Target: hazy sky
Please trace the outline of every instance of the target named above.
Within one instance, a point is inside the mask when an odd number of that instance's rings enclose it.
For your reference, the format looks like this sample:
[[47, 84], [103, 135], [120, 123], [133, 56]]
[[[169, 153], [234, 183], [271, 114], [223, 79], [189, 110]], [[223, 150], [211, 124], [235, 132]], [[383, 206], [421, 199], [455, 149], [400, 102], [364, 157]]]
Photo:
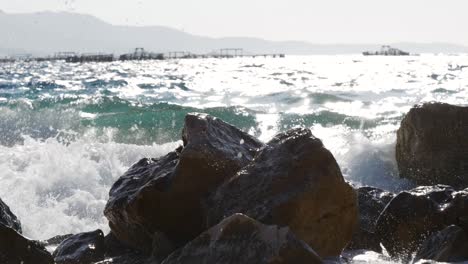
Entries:
[[419, 42], [448, 42], [468, 45], [468, 0], [299, 0], [186, 0], [0, 0], [0, 9], [6, 12], [32, 12], [48, 10], [60, 11], [61, 10], [91, 14], [113, 24], [140, 25], [163, 25], [185, 30], [186, 32], [213, 37], [234, 36], [245, 36], [258, 37], [274, 40], [302, 40], [318, 43], [387, 43], [404, 41]]

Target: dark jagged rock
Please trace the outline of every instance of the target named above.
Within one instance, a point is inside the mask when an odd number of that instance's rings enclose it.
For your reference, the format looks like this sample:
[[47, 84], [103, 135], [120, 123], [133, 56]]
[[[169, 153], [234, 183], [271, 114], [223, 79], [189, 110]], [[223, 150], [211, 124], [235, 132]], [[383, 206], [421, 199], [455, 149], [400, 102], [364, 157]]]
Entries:
[[38, 242], [29, 240], [24, 237], [15, 230], [0, 223], [0, 263], [5, 264], [16, 264], [20, 263], [27, 264], [50, 264], [54, 263], [53, 259], [49, 252]]
[[105, 255], [105, 251], [106, 249], [105, 245], [103, 232], [100, 230], [90, 232], [82, 233], [74, 235], [64, 240], [56, 249], [53, 254], [54, 259], [57, 264], [88, 264], [103, 260]]
[[268, 226], [260, 223], [253, 219], [241, 214], [236, 214], [225, 219], [220, 223], [206, 231], [182, 248], [171, 254], [162, 264], [171, 264], [212, 263], [235, 264], [243, 263], [268, 264], [287, 264], [291, 263], [300, 264], [313, 264], [322, 262], [320, 258], [307, 244], [300, 240], [286, 227]]
[[375, 231], [375, 226], [378, 218], [381, 213], [385, 208], [388, 203], [395, 197], [395, 194], [378, 188], [372, 187], [360, 187], [357, 192], [358, 192], [358, 197], [360, 217], [360, 226], [364, 229], [372, 232]]
[[273, 224], [281, 226], [288, 226], [299, 238], [307, 243], [322, 257], [338, 256], [350, 240], [358, 221], [357, 197], [353, 188], [344, 181], [340, 169], [333, 156], [323, 145], [321, 141], [313, 136], [309, 129], [294, 129], [276, 136], [263, 148], [259, 152], [253, 161], [235, 176], [223, 184], [209, 200], [208, 205], [210, 209], [208, 222], [210, 226], [215, 224], [227, 216], [237, 213], [242, 213], [266, 224]]
[[468, 261], [468, 238], [467, 234], [464, 230], [457, 226], [452, 225], [432, 235], [424, 242], [416, 255], [416, 260], [421, 260], [421, 259], [438, 261], [441, 262], [457, 262]]
[[381, 253], [380, 240], [375, 233], [375, 227], [378, 217], [390, 200], [394, 198], [395, 194], [373, 187], [361, 187], [356, 191], [358, 192], [359, 210], [359, 228], [355, 234], [354, 234], [350, 244], [348, 245], [347, 249], [352, 250], [363, 249], [367, 249]]
[[400, 176], [414, 181], [419, 185], [447, 184], [457, 188], [468, 188], [468, 107], [462, 107], [439, 103], [429, 103], [411, 109], [402, 121], [397, 134], [396, 155]]
[[58, 246], [61, 243], [68, 238], [69, 238], [74, 235], [72, 234], [68, 234], [64, 235], [58, 235], [49, 239], [45, 240], [39, 241], [44, 247], [54, 246]]
[[465, 225], [466, 218], [468, 215], [468, 189], [461, 191], [454, 191], [452, 187], [441, 185], [435, 186], [422, 186], [409, 191], [402, 192], [392, 199], [380, 216], [377, 222], [376, 228], [376, 232], [381, 239], [384, 246], [392, 256], [407, 258], [418, 249], [421, 244], [429, 235], [450, 225]]
[[231, 177], [241, 168], [251, 161], [257, 150], [263, 145], [251, 136], [228, 124], [216, 118], [202, 114], [188, 114], [185, 119], [185, 124], [182, 137], [184, 146], [176, 151], [156, 160], [152, 159], [143, 159], [133, 166], [115, 183], [110, 191], [110, 197], [105, 209], [105, 214], [108, 219], [112, 232], [118, 239], [135, 248], [150, 254], [154, 249], [152, 245], [153, 241], [162, 246], [162, 251], [170, 251], [174, 248], [182, 246], [205, 230], [206, 225], [205, 221], [206, 217], [202, 201], [208, 195], [220, 184]]
[[98, 264], [155, 264], [160, 263], [160, 261], [156, 261], [149, 255], [143, 253], [127, 246], [120, 241], [111, 233], [104, 237], [105, 251], [104, 260], [95, 263]]
[[20, 222], [17, 218], [11, 211], [9, 207], [0, 199], [0, 224], [2, 224], [7, 227], [9, 227], [21, 234], [22, 230]]

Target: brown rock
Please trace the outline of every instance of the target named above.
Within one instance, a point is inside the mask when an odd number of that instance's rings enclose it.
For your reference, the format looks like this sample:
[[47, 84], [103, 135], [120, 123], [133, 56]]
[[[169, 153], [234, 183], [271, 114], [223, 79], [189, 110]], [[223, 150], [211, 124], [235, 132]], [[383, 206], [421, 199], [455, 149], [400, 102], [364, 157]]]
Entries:
[[429, 103], [411, 109], [402, 121], [397, 134], [396, 156], [400, 176], [414, 181], [419, 185], [447, 184], [457, 188], [468, 188], [468, 107], [462, 107], [439, 103]]
[[50, 264], [54, 263], [53, 259], [51, 255], [39, 242], [35, 241], [31, 241], [24, 237], [15, 230], [0, 223], [0, 263], [5, 264], [16, 264], [20, 263], [27, 264]]
[[220, 186], [208, 203], [210, 208], [208, 224], [213, 225], [227, 216], [237, 213], [243, 213], [264, 223], [290, 227], [299, 238], [307, 243], [322, 257], [337, 256], [350, 240], [358, 221], [357, 197], [355, 191], [344, 180], [340, 170], [332, 154], [325, 148], [320, 140], [314, 137], [309, 129], [295, 129], [278, 135], [262, 148], [253, 161], [235, 176]]
[[402, 192], [393, 199], [381, 214], [377, 222], [376, 232], [381, 239], [384, 246], [392, 256], [408, 259], [412, 253], [416, 251], [422, 243], [429, 235], [450, 225], [455, 224], [463, 224], [468, 214], [468, 189], [459, 192], [455, 191], [449, 186], [438, 185], [436, 186], [422, 186], [409, 191]]
[[182, 246], [205, 230], [206, 225], [205, 221], [206, 217], [202, 200], [207, 196], [220, 184], [231, 177], [241, 168], [251, 161], [257, 150], [263, 145], [251, 136], [228, 124], [216, 118], [202, 114], [188, 114], [185, 119], [185, 124], [182, 137], [184, 144], [182, 148], [159, 159], [144, 159], [133, 166], [115, 183], [110, 191], [110, 197], [104, 212], [109, 221], [112, 232], [118, 239], [135, 248], [150, 254], [153, 249], [152, 244], [154, 240], [164, 248], [160, 250], [171, 252], [170, 247], [176, 248]]
[[307, 244], [300, 240], [286, 227], [270, 226], [264, 225], [242, 214], [236, 214], [225, 219], [220, 223], [206, 231], [182, 248], [171, 254], [162, 264], [220, 263], [227, 264], [278, 264], [282, 263], [287, 264], [293, 263], [298, 264], [307, 264], [322, 263], [320, 258]]

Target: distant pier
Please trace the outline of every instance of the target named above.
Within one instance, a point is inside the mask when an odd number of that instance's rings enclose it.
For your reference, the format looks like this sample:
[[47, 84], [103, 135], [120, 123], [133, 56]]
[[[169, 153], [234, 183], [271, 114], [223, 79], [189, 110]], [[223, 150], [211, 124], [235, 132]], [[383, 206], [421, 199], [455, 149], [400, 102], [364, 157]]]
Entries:
[[126, 54], [120, 55], [119, 60], [123, 61], [134, 60], [162, 60], [164, 59], [164, 55], [160, 53], [147, 52], [142, 48], [136, 48], [134, 52]]
[[65, 58], [65, 61], [71, 63], [75, 63], [94, 62], [110, 62], [114, 61], [114, 55], [112, 54], [83, 54], [81, 55], [77, 55]]
[[10, 57], [0, 58], [0, 63], [10, 63], [18, 61], [23, 61], [27, 62], [32, 61], [57, 61], [62, 60], [71, 63], [102, 62], [125, 61], [154, 60], [186, 59], [220, 58], [218, 59], [227, 58], [241, 58], [246, 57], [255, 58], [259, 57], [284, 58], [286, 54], [280, 53], [275, 53], [253, 54], [244, 52], [244, 50], [240, 48], [225, 48], [206, 54], [197, 54], [185, 51], [173, 51], [162, 53], [147, 52], [142, 48], [137, 48], [131, 53], [123, 54], [117, 57], [113, 54], [109, 53], [87, 53], [81, 54], [73, 52], [58, 52], [51, 56], [41, 57], [34, 57], [29, 54], [18, 54]]

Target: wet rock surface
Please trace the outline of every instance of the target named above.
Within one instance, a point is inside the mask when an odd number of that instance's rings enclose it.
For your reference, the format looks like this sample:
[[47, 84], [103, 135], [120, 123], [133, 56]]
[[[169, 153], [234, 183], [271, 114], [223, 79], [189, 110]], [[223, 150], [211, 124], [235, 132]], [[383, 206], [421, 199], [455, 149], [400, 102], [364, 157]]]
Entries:
[[50, 264], [54, 263], [53, 259], [51, 255], [39, 242], [30, 240], [24, 237], [15, 230], [0, 223], [0, 263], [5, 264]]
[[244, 132], [216, 118], [203, 114], [188, 114], [185, 119], [185, 124], [182, 135], [184, 146], [176, 151], [158, 159], [143, 159], [136, 164], [114, 184], [110, 191], [110, 197], [105, 209], [105, 214], [108, 219], [113, 234], [124, 243], [147, 253], [154, 251], [152, 245], [153, 241], [158, 241], [165, 251], [182, 246], [205, 230], [206, 225], [205, 221], [206, 217], [203, 201], [217, 186], [234, 175], [237, 171], [251, 161], [256, 152], [263, 144]]
[[441, 262], [457, 262], [468, 261], [468, 235], [466, 231], [459, 227], [454, 225], [452, 225], [440, 231], [433, 234], [428, 238], [424, 242], [416, 255], [416, 260], [421, 260], [421, 259], [438, 261]]
[[126, 246], [123, 242], [122, 242], [116, 238], [114, 234], [110, 233], [104, 237], [105, 251], [105, 257], [108, 258], [112, 258], [121, 256], [126, 255], [138, 255], [142, 253]]
[[314, 137], [309, 129], [295, 129], [278, 135], [259, 151], [253, 162], [240, 171], [232, 178], [224, 183], [209, 200], [208, 205], [210, 209], [208, 217], [208, 226], [214, 225], [226, 217], [236, 213], [242, 213], [263, 223], [289, 227], [299, 238], [307, 243], [322, 257], [337, 256], [348, 243], [357, 226], [358, 216], [357, 199], [355, 191], [344, 181], [340, 169], [331, 153], [325, 148], [320, 140]]
[[447, 184], [457, 188], [468, 188], [468, 107], [463, 107], [440, 103], [429, 103], [411, 109], [402, 121], [397, 134], [396, 157], [398, 163], [398, 167], [401, 177], [411, 179], [419, 185]]
[[72, 234], [68, 234], [64, 235], [58, 235], [53, 237], [46, 240], [39, 241], [46, 247], [48, 247], [57, 246], [65, 240], [74, 235]]
[[16, 264], [20, 263], [27, 264], [53, 264], [53, 259], [50, 254], [40, 242], [30, 240], [21, 235], [21, 224], [17, 217], [13, 214], [8, 206], [0, 199], [0, 263], [5, 264]]
[[366, 186], [366, 187], [357, 188], [359, 209], [359, 227], [347, 248], [348, 250], [367, 249], [378, 252], [381, 252], [380, 239], [375, 233], [375, 228], [377, 220], [380, 214], [386, 206], [396, 195], [378, 188]]
[[212, 263], [235, 264], [244, 263], [273, 264], [288, 263], [307, 264], [322, 263], [320, 258], [307, 244], [300, 240], [286, 227], [270, 226], [262, 224], [255, 220], [241, 214], [236, 214], [225, 219], [220, 223], [206, 231], [182, 248], [171, 254], [162, 264], [171, 264]]
[[21, 224], [20, 222], [17, 218], [11, 211], [9, 207], [0, 199], [0, 224], [2, 224], [7, 227], [9, 227], [21, 234], [22, 232]]
[[468, 189], [461, 191], [456, 191], [450, 186], [439, 185], [435, 186], [422, 186], [409, 191], [401, 192], [393, 199], [389, 203], [378, 219], [376, 227], [376, 233], [381, 239], [383, 245], [392, 256], [407, 259], [412, 253], [416, 252], [419, 247], [427, 237], [433, 233], [451, 225], [456, 225], [465, 226], [468, 213]]
[[[58, 236], [51, 240], [55, 242], [60, 240], [64, 240], [54, 252], [55, 260], [57, 264], [64, 263], [78, 263], [82, 264], [91, 263], [103, 263], [126, 264], [136, 264], [153, 263], [154, 258], [149, 255], [144, 254], [125, 245], [112, 234], [104, 236], [101, 230], [95, 230], [97, 231], [83, 233], [72, 235]], [[50, 244], [50, 239], [48, 240]]]
[[104, 259], [106, 249], [105, 245], [103, 232], [100, 229], [95, 231], [89, 232], [73, 235], [63, 240], [54, 252], [53, 255], [55, 263], [60, 264], [90, 264]]

